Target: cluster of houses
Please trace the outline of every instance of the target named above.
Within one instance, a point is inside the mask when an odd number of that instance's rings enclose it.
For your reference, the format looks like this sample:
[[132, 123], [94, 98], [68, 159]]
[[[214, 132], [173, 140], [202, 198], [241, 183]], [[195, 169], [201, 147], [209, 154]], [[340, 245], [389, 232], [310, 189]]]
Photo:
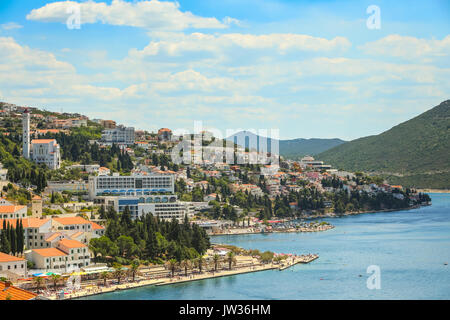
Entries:
[[[7, 203], [2, 199], [2, 204], [0, 208], [7, 208], [10, 213], [5, 217], [4, 213], [0, 219], [0, 233], [6, 231], [2, 229], [6, 225], [16, 228], [18, 222], [21, 221], [24, 232], [24, 243], [26, 250], [24, 253], [25, 258], [21, 258], [4, 254], [0, 254], [0, 276], [3, 274], [6, 278], [25, 277], [27, 274], [27, 261], [32, 262], [34, 269], [45, 271], [56, 271], [62, 273], [67, 273], [78, 269], [90, 265], [91, 254], [88, 249], [89, 240], [100, 237], [105, 233], [105, 228], [95, 222], [87, 220], [79, 216], [49, 217], [35, 217], [26, 215], [26, 207], [22, 206], [14, 206]], [[25, 216], [22, 215], [25, 209]]]
[[[163, 128], [152, 134], [121, 125], [112, 120], [92, 119], [104, 128], [101, 139], [94, 141], [102, 147], [114, 144], [134, 156], [134, 146], [147, 151], [147, 157], [136, 157], [135, 167], [129, 175], [121, 175], [97, 164], [72, 164], [65, 169], [78, 169], [89, 174], [89, 181], [49, 181], [46, 193], [68, 191], [86, 193], [90, 202], [65, 204], [64, 208], [76, 213], [87, 206], [100, 205], [111, 206], [121, 213], [127, 206], [131, 211], [132, 217], [137, 218], [144, 214], [151, 213], [165, 219], [177, 218], [181, 222], [187, 214], [191, 218], [196, 211], [203, 210], [211, 200], [221, 200], [219, 194], [209, 192], [209, 178], [227, 177], [231, 193], [243, 192], [259, 197], [267, 195], [272, 198], [313, 187], [320, 192], [334, 192], [335, 188], [322, 186], [322, 180], [336, 178], [343, 182], [342, 188], [348, 192], [359, 190], [370, 192], [389, 192], [401, 186], [377, 185], [358, 185], [353, 180], [354, 174], [336, 170], [310, 156], [303, 157], [300, 161], [283, 160], [278, 165], [278, 155], [265, 152], [248, 151], [241, 146], [223, 147], [222, 140], [190, 151], [192, 162], [175, 172], [151, 164], [151, 153], [171, 155], [173, 149], [183, 138], [214, 141], [212, 133], [206, 131], [177, 137], [169, 128]], [[24, 258], [13, 257], [5, 254], [0, 255], [0, 273], [16, 273], [21, 277], [27, 273], [27, 260], [33, 263], [34, 268], [42, 270], [58, 270], [63, 273], [90, 264], [90, 255], [88, 247], [90, 239], [103, 235], [105, 227], [78, 216], [42, 217], [42, 198], [34, 197], [31, 202], [31, 207], [16, 205], [0, 198], [0, 229], [4, 220], [13, 226], [21, 218], [24, 227], [26, 252]], [[41, 113], [33, 113], [35, 109], [0, 103], [0, 118], [9, 117], [22, 118], [23, 134], [23, 156], [37, 163], [44, 163], [51, 169], [61, 168], [61, 149], [55, 139], [42, 139], [43, 134], [65, 132], [70, 134], [70, 128], [87, 126], [89, 118], [78, 114], [61, 114], [57, 116], [45, 116]], [[184, 180], [187, 193], [198, 187], [205, 192], [203, 202], [184, 202], [176, 197], [174, 185], [177, 180]], [[207, 178], [200, 181], [188, 177], [187, 167]], [[0, 165], [0, 183], [7, 180], [7, 170]], [[229, 164], [222, 161], [231, 154], [236, 163]], [[248, 163], [270, 163], [249, 169]], [[37, 122], [42, 122], [45, 129], [37, 129]], [[402, 193], [395, 193], [395, 197], [403, 197]]]

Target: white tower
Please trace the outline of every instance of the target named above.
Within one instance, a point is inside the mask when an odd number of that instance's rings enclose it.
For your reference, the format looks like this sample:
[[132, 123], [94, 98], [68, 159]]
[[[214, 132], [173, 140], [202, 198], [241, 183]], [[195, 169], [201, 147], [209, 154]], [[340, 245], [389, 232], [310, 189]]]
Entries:
[[22, 119], [23, 139], [23, 157], [27, 159], [30, 159], [30, 114], [28, 110], [25, 110], [23, 114], [22, 115]]

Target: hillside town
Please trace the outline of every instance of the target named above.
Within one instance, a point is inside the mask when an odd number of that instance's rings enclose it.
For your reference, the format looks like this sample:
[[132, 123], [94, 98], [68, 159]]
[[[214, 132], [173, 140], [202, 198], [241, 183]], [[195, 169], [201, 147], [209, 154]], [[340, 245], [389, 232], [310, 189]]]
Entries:
[[[0, 102], [0, 277], [13, 283], [18, 287], [39, 293], [40, 279], [81, 273], [91, 280], [106, 272], [115, 272], [121, 268], [130, 269], [133, 263], [147, 268], [164, 266], [169, 261], [182, 269], [181, 262], [203, 256], [212, 261], [219, 250], [212, 251], [210, 241], [214, 235], [283, 232], [319, 232], [333, 229], [332, 225], [317, 219], [359, 213], [405, 209], [429, 203], [429, 196], [398, 185], [389, 185], [381, 178], [363, 173], [342, 171], [311, 156], [306, 156], [298, 160], [286, 159], [276, 153], [262, 152], [238, 142], [222, 141], [206, 130], [177, 136], [170, 128], [162, 128], [155, 132], [136, 129], [109, 119], [91, 119], [81, 114], [51, 112], [32, 107]], [[180, 141], [201, 140], [201, 147], [190, 152], [190, 163], [177, 163], [172, 157]], [[231, 152], [233, 161], [224, 161]], [[163, 270], [174, 273], [170, 266]], [[263, 257], [257, 254], [259, 263]]]

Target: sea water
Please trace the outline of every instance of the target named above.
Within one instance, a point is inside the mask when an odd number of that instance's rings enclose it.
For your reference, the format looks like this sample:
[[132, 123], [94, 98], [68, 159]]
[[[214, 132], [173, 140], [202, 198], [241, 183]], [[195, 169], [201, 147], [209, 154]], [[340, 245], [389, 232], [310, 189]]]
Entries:
[[[274, 252], [299, 254], [316, 253], [321, 257], [310, 264], [300, 264], [282, 271], [272, 270], [163, 286], [150, 286], [87, 297], [85, 299], [221, 299], [227, 300], [232, 299], [450, 299], [450, 265], [444, 265], [450, 262], [450, 194], [430, 194], [433, 205], [410, 210], [365, 214], [323, 219], [335, 225], [334, 229], [322, 232], [308, 233], [285, 233], [219, 236], [211, 237], [211, 242], [216, 243], [230, 244], [249, 249], [269, 250]], [[369, 266], [380, 272], [374, 273], [368, 271]]]

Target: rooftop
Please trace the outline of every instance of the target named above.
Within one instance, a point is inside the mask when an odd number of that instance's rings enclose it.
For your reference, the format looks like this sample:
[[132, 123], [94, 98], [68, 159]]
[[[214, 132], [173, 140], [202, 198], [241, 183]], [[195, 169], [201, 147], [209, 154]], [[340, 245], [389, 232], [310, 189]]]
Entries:
[[46, 248], [44, 249], [32, 249], [32, 251], [40, 255], [40, 256], [47, 257], [62, 256], [66, 256], [67, 254], [60, 250], [56, 248]]
[[0, 262], [11, 262], [20, 261], [24, 261], [24, 259], [20, 258], [10, 255], [0, 252]]
[[53, 218], [53, 220], [61, 224], [66, 225], [86, 224], [90, 224], [91, 223], [87, 220], [81, 217], [63, 217], [59, 218]]
[[25, 208], [25, 206], [7, 205], [4, 205], [0, 206], [0, 213], [14, 213], [24, 208]]
[[[29, 218], [23, 218], [22, 220], [22, 224], [24, 228], [38, 228], [40, 227], [49, 221], [51, 220], [49, 219]], [[8, 223], [15, 228], [17, 223], [18, 219], [0, 219], [0, 229], [2, 229], [3, 225], [3, 220], [5, 220], [7, 224]]]
[[68, 248], [75, 248], [86, 247], [86, 245], [80, 242], [75, 240], [63, 239], [58, 243]]
[[0, 281], [0, 300], [8, 300], [6, 299], [15, 300], [29, 300], [33, 299], [37, 297], [37, 294], [17, 287], [13, 286], [6, 287], [6, 283]]

